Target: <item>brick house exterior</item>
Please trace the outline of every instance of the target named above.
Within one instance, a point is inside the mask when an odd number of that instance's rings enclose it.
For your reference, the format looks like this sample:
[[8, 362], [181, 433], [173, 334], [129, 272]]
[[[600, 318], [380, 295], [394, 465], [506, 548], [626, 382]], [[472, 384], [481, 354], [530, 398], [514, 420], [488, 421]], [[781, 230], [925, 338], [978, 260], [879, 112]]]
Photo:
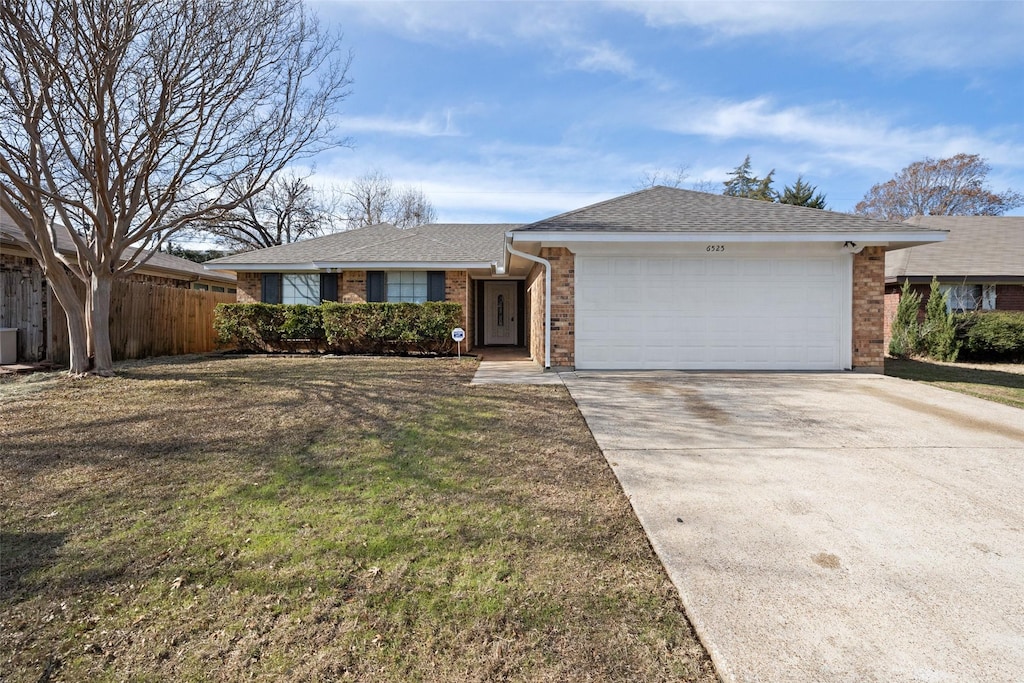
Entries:
[[[855, 369], [880, 371], [884, 363], [886, 314], [885, 257], [887, 249], [941, 240], [939, 231], [808, 209], [656, 186], [527, 225], [428, 224], [405, 230], [384, 224], [222, 259], [213, 265], [235, 269], [239, 275], [238, 301], [263, 301], [261, 278], [267, 273], [319, 273], [322, 279], [337, 276], [337, 300], [354, 303], [381, 296], [378, 272], [415, 271], [444, 272], [444, 300], [461, 304], [467, 348], [517, 340], [536, 362], [553, 368], [804, 369]], [[550, 275], [550, 318], [544, 304]]]
[[906, 221], [912, 225], [948, 231], [948, 238], [943, 243], [921, 245], [888, 252], [886, 256], [885, 278], [884, 337], [886, 349], [891, 337], [891, 324], [900, 301], [903, 283], [909, 280], [912, 290], [921, 296], [918, 318], [923, 322], [933, 276], [943, 288], [952, 288], [952, 292], [970, 292], [970, 297], [960, 297], [959, 304], [964, 305], [964, 298], [974, 301], [978, 310], [1024, 311], [1024, 239], [1024, 217], [990, 216], [917, 216]]

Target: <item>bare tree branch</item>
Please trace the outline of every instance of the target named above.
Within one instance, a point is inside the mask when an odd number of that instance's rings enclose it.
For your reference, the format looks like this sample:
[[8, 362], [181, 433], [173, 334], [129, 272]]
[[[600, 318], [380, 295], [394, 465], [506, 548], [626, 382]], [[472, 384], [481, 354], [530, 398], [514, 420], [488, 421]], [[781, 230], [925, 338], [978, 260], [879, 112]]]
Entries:
[[[85, 370], [86, 351], [94, 352], [97, 372], [111, 372], [107, 319], [110, 280], [136, 269], [169, 235], [199, 219], [229, 213], [264, 190], [275, 175], [291, 163], [347, 141], [334, 133], [334, 109], [349, 94], [347, 72], [351, 57], [339, 51], [341, 38], [322, 29], [301, 0], [259, 0], [231, 2], [220, 0], [5, 0], [0, 6], [0, 209], [11, 216], [69, 314], [73, 373]], [[66, 226], [76, 254], [66, 259], [55, 248], [54, 222]], [[71, 276], [89, 284], [85, 303], [72, 296]], [[87, 318], [92, 326], [84, 344], [80, 327]]]

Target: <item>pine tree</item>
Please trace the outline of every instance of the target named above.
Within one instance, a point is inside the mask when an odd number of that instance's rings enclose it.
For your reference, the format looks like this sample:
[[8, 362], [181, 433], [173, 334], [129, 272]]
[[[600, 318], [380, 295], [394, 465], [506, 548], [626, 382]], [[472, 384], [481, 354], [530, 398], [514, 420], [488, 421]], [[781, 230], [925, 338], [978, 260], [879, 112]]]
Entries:
[[772, 202], [776, 201], [776, 193], [770, 188], [773, 181], [774, 169], [762, 179], [751, 173], [751, 164], [750, 155], [747, 155], [743, 163], [729, 174], [729, 179], [724, 182], [723, 195], [737, 197], [762, 200]]
[[786, 185], [779, 201], [780, 203], [822, 209], [826, 209], [826, 202], [825, 195], [817, 191], [816, 187], [804, 182], [800, 175], [793, 186]]
[[948, 293], [941, 291], [937, 279], [933, 278], [931, 284], [929, 297], [926, 307], [926, 316], [921, 336], [923, 347], [928, 356], [936, 360], [946, 362], [954, 362], [958, 356], [960, 344], [955, 339], [956, 334], [953, 314], [948, 311], [947, 305]]
[[889, 354], [894, 357], [905, 358], [914, 355], [920, 347], [920, 327], [918, 321], [918, 314], [921, 298], [920, 294], [912, 290], [909, 281], [905, 280], [902, 287], [900, 298], [895, 317], [891, 326], [891, 337], [889, 347]]

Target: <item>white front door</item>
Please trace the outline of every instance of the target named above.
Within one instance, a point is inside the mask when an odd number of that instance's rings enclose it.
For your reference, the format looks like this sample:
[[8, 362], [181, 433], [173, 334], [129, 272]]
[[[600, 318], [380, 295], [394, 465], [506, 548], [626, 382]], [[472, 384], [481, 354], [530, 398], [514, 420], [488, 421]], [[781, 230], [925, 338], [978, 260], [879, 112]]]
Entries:
[[516, 297], [517, 287], [515, 282], [484, 282], [484, 316], [485, 320], [484, 329], [484, 345], [515, 345], [517, 341], [517, 325], [516, 321], [517, 307], [517, 301]]

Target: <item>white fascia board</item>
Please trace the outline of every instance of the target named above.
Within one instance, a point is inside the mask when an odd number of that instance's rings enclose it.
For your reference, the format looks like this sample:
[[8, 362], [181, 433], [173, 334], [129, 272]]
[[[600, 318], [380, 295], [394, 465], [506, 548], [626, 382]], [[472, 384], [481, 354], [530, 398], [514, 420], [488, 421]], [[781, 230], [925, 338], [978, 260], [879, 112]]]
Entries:
[[852, 242], [868, 245], [884, 245], [895, 242], [921, 244], [945, 241], [947, 231], [907, 232], [778, 232], [611, 232], [552, 231], [548, 232], [512, 232], [512, 242], [554, 244], [588, 242], [629, 243], [714, 242], [718, 243], [819, 242]]
[[257, 272], [289, 272], [293, 273], [308, 272], [321, 272], [329, 270], [453, 270], [490, 269], [492, 262], [485, 262], [324, 262], [302, 263], [252, 264], [243, 263], [204, 265], [207, 270], [223, 270]]
[[311, 265], [321, 270], [331, 269], [342, 270], [455, 270], [490, 269], [494, 261], [480, 262], [400, 262], [317, 262]]

